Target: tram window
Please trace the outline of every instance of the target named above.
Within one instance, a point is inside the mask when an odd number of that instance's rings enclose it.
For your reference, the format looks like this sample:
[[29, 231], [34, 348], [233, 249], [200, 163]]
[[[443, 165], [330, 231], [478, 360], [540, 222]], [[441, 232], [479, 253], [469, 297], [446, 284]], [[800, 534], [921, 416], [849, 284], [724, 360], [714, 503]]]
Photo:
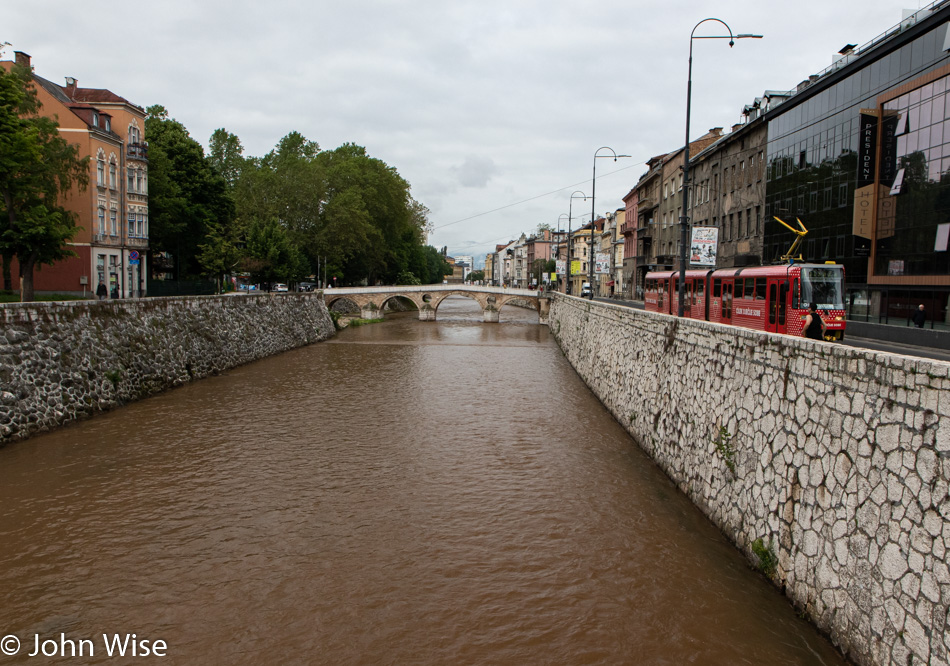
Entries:
[[765, 300], [766, 296], [766, 278], [755, 278], [755, 300]]
[[743, 298], [748, 299], [755, 298], [755, 278], [746, 278], [744, 281]]
[[719, 298], [721, 294], [721, 279], [718, 278], [713, 280], [713, 295], [712, 293], [713, 298]]
[[734, 298], [740, 299], [742, 298], [742, 294], [743, 280], [741, 279], [736, 279], [734, 282], [733, 294]]

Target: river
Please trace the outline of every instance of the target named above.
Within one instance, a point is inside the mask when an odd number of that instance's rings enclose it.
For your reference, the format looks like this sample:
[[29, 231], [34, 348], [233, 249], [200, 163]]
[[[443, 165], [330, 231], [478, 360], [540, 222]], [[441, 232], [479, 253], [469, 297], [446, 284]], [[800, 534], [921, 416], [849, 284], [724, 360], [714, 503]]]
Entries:
[[135, 634], [141, 650], [164, 645], [162, 664], [840, 664], [841, 657], [658, 470], [581, 382], [533, 312], [505, 306], [499, 324], [483, 324], [475, 302], [462, 298], [445, 301], [435, 322], [419, 322], [413, 312], [388, 317], [386, 322], [344, 330], [334, 339], [248, 365], [0, 450], [0, 636], [16, 636], [22, 645], [16, 657], [0, 655], [0, 664], [63, 661], [58, 657], [30, 656], [36, 640], [69, 655], [69, 638], [85, 650], [67, 663], [109, 663], [102, 635]]

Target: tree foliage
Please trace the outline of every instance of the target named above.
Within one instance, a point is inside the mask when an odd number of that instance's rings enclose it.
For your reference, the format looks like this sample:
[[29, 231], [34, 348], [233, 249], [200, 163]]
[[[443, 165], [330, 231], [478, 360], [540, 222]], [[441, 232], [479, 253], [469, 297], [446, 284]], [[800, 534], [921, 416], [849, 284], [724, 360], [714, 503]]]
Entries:
[[19, 261], [21, 301], [33, 301], [33, 271], [36, 266], [48, 265], [74, 254], [67, 245], [78, 230], [74, 213], [62, 206], [62, 199], [74, 186], [83, 190], [88, 182], [88, 158], [80, 159], [78, 148], [61, 138], [56, 121], [39, 115], [40, 106], [29, 69], [15, 65], [9, 73], [0, 67], [0, 250], [6, 265], [8, 258], [15, 256]]
[[392, 283], [411, 274], [422, 283], [439, 282], [450, 269], [435, 249], [422, 245], [428, 226], [428, 209], [411, 197], [409, 185], [392, 166], [370, 156], [363, 147], [348, 143], [328, 152], [296, 131], [288, 133], [263, 157], [246, 157], [240, 138], [221, 127], [211, 135], [207, 157], [181, 124], [169, 117], [164, 107], [149, 107], [145, 133], [150, 143], [150, 215], [153, 247], [180, 256], [183, 276], [199, 272], [220, 277], [237, 267], [261, 282], [291, 282], [316, 273], [317, 267], [325, 265], [327, 278], [336, 278], [338, 285]]
[[165, 108], [159, 105], [148, 107], [145, 125], [145, 136], [149, 143], [149, 202], [150, 252], [168, 252], [174, 255], [179, 279], [195, 277], [207, 271], [200, 262], [201, 246], [212, 229], [230, 226], [234, 218], [234, 201], [227, 192], [225, 179], [215, 170], [201, 145], [191, 137], [183, 125], [169, 116]]

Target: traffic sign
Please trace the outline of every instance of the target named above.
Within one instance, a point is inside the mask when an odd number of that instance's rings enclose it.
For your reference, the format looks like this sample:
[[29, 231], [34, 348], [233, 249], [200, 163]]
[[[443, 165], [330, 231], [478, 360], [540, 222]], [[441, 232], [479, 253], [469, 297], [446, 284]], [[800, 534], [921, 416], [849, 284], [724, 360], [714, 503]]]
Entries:
[[129, 259], [132, 260], [138, 260], [139, 258], [139, 254], [137, 251], [133, 250], [129, 252]]
[[137, 259], [131, 259], [130, 257], [129, 262], [129, 264], [132, 265], [139, 265], [139, 260]]

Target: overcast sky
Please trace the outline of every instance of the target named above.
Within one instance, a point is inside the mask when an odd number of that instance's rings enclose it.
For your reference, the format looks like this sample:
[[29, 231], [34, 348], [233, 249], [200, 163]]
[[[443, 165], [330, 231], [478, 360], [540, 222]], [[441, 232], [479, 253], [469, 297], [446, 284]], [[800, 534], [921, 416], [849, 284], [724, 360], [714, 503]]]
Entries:
[[[62, 85], [66, 76], [76, 77], [81, 87], [106, 88], [143, 107], [160, 103], [205, 146], [213, 130], [223, 127], [240, 137], [247, 155], [263, 155], [294, 129], [327, 150], [352, 141], [395, 168], [411, 184], [413, 196], [430, 209], [431, 244], [483, 262], [485, 252], [545, 222], [556, 228], [574, 190], [590, 195], [594, 151], [605, 145], [631, 158], [597, 160], [596, 210], [599, 215], [623, 206], [622, 199], [645, 170], [645, 160], [683, 146], [689, 37], [696, 23], [712, 16], [724, 20], [735, 33], [762, 33], [762, 40], [743, 39], [730, 50], [726, 40], [694, 41], [691, 139], [714, 127], [739, 123], [742, 108], [765, 90], [787, 90], [831, 64], [833, 55], [847, 43], [862, 45], [901, 21], [902, 10], [929, 6], [929, 2], [881, 0], [799, 0], [795, 2], [576, 0], [344, 0], [305, 2], [298, 0], [169, 0], [131, 5], [102, 5], [52, 0], [4, 2], [0, 32], [7, 61], [16, 49], [30, 54], [36, 73]], [[592, 202], [574, 199], [573, 216], [589, 220]], [[705, 22], [696, 35], [725, 35], [719, 23]]]

